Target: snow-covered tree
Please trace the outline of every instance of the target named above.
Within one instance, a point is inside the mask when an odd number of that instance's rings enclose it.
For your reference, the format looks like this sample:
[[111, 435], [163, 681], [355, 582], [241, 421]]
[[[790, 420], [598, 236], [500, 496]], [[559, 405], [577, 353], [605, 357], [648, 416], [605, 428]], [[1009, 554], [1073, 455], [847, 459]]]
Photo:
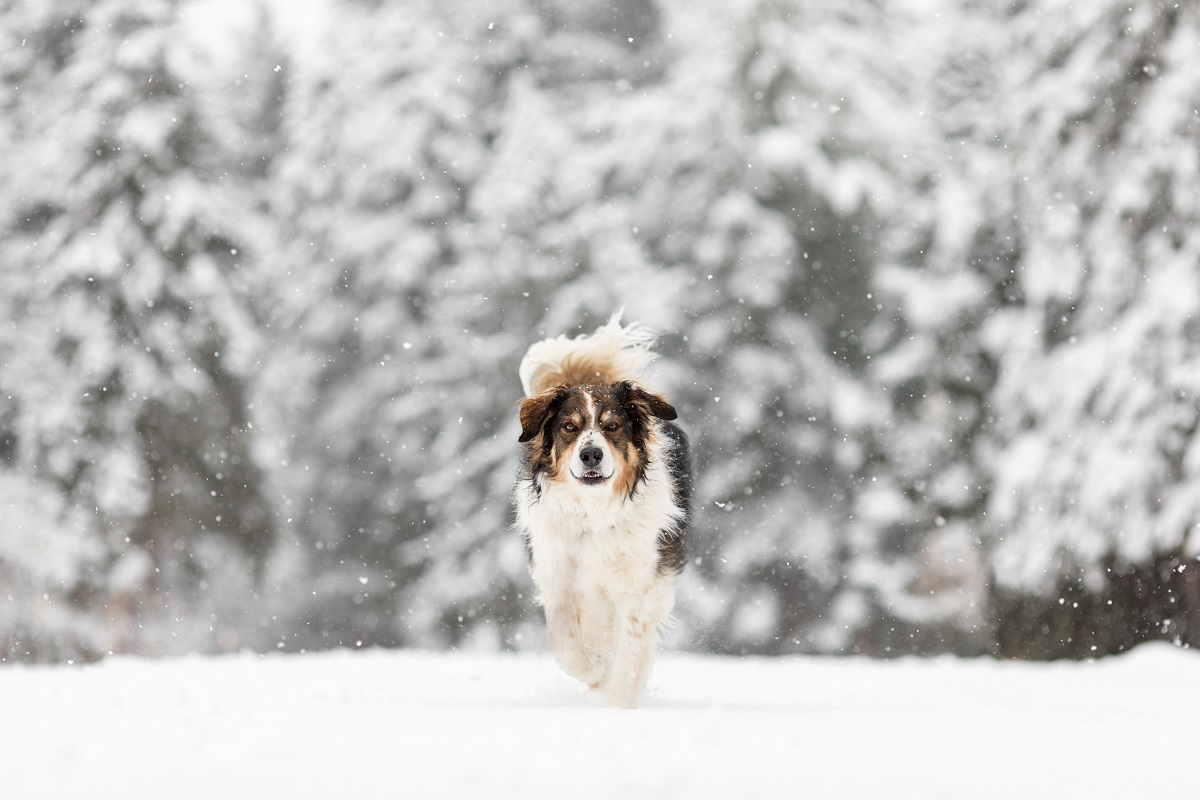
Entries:
[[1009, 57], [994, 20], [972, 10], [972, 3], [915, 3], [900, 20], [905, 45], [907, 121], [911, 128], [899, 154], [885, 162], [900, 171], [901, 201], [882, 237], [888, 258], [875, 275], [872, 288], [881, 310], [868, 373], [871, 384], [887, 397], [889, 413], [872, 417], [877, 436], [870, 481], [856, 499], [861, 556], [855, 577], [870, 612], [878, 617], [866, 648], [878, 654], [950, 651], [979, 653], [988, 647], [986, 558], [983, 548], [986, 506], [991, 476], [987, 448], [980, 444], [993, 420], [989, 408], [998, 363], [980, 339], [980, 329], [996, 310], [1014, 302], [1011, 271], [1016, 246], [1006, 181], [1011, 174], [1007, 155], [995, 142], [1005, 109], [999, 98], [1000, 65]]
[[[690, 622], [702, 647], [777, 650], [849, 647], [865, 618], [827, 615], [853, 553], [845, 544], [855, 485], [868, 459], [866, 424], [873, 402], [863, 385], [864, 329], [878, 310], [869, 295], [881, 220], [895, 204], [894, 146], [867, 122], [880, 106], [899, 103], [896, 85], [850, 94], [851, 78], [865, 56], [881, 76], [891, 67], [869, 48], [879, 10], [864, 6], [850, 16], [822, 13], [806, 4], [707, 5], [686, 11], [646, 4], [638, 34], [614, 38], [602, 14], [515, 3], [490, 17], [469, 6], [340, 8], [344, 39], [324, 49], [345, 54], [298, 78], [287, 123], [294, 142], [281, 173], [280, 216], [296, 219], [294, 270], [280, 281], [276, 329], [285, 345], [267, 395], [291, 403], [294, 459], [290, 492], [306, 556], [318, 579], [303, 641], [442, 642], [471, 630], [506, 630], [530, 611], [522, 555], [505, 527], [516, 364], [526, 345], [543, 336], [588, 330], [616, 309], [666, 333], [661, 379], [693, 422], [702, 477]], [[819, 64], [842, 64], [830, 77]]]
[[[506, 597], [519, 608], [510, 580], [525, 577], [520, 545], [505, 529], [511, 447], [498, 433], [507, 426], [515, 372], [503, 368], [503, 358], [515, 359], [519, 341], [499, 325], [505, 315], [519, 319], [512, 301], [521, 298], [500, 258], [467, 210], [495, 134], [495, 107], [504, 100], [508, 72], [520, 67], [522, 27], [537, 23], [527, 10], [485, 16], [470, 4], [419, 3], [385, 6], [344, 2], [332, 9], [340, 23], [321, 49], [329, 56], [297, 67], [286, 111], [289, 151], [277, 166], [276, 214], [291, 221], [290, 268], [275, 279], [271, 315], [278, 351], [261, 391], [263, 402], [281, 406], [283, 449], [291, 462], [281, 473], [301, 558], [314, 575], [315, 589], [298, 600], [299, 645], [444, 643], [473, 625], [479, 603]], [[497, 259], [490, 264], [466, 255], [474, 247]], [[433, 570], [440, 580], [419, 584]]]
[[1050, 2], [948, 6], [949, 33], [930, 39], [930, 87], [924, 109], [941, 131], [927, 183], [931, 198], [903, 265], [883, 271], [880, 289], [898, 303], [902, 325], [875, 365], [875, 375], [891, 395], [896, 421], [886, 435], [887, 471], [896, 488], [896, 531], [921, 541], [918, 559], [943, 562], [943, 579], [926, 602], [909, 590], [895, 602], [914, 623], [935, 614], [959, 613], [967, 650], [984, 647], [1023, 657], [1089, 656], [1117, 651], [1154, 636], [1194, 642], [1200, 597], [1195, 585], [1191, 474], [1186, 455], [1197, 404], [1187, 371], [1194, 358], [1194, 260], [1188, 235], [1197, 125], [1194, 114], [1196, 10], [1171, 4], [1074, 4]]
[[712, 630], [721, 648], [889, 653], [946, 647], [932, 638], [958, 626], [953, 616], [932, 621], [930, 641], [915, 643], [900, 630], [909, 586], [928, 578], [930, 569], [917, 561], [924, 536], [900, 536], [901, 525], [915, 526], [886, 457], [889, 413], [872, 360], [896, 335], [888, 307], [881, 303], [879, 274], [910, 249], [923, 220], [913, 184], [925, 177], [923, 151], [933, 150], [930, 126], [920, 113], [922, 97], [914, 20], [873, 3], [826, 5], [772, 0], [754, 4], [746, 21], [731, 95], [743, 110], [740, 191], [723, 199], [692, 259], [713, 282], [700, 284], [693, 306], [704, 310], [687, 331], [694, 352], [693, 375], [719, 376], [728, 389], [720, 401], [704, 403], [705, 439], [713, 446], [707, 480], [712, 500], [720, 502], [707, 539], [717, 546], [699, 568], [715, 576], [728, 610]]
[[675, 642], [720, 652], [985, 652], [1041, 657], [1110, 653], [1155, 636], [1196, 643], [1200, 602], [1196, 459], [1197, 171], [1200, 11], [1193, 4], [982, 0], [662, 2], [658, 0], [328, 0], [322, 25], [278, 55], [264, 12], [228, 5], [218, 32], [212, 4], [178, 0], [0, 2], [0, 245], [0, 659], [70, 658], [123, 650], [382, 644], [525, 646], [541, 635], [508, 499], [515, 471], [517, 361], [535, 339], [589, 331], [617, 309], [662, 333], [656, 387], [670, 394], [695, 442], [698, 512]]
[[1000, 652], [1028, 656], [1088, 656], [1122, 650], [1150, 637], [1200, 644], [1200, 498], [1195, 436], [1200, 418], [1197, 255], [1200, 251], [1197, 147], [1200, 135], [1195, 99], [1200, 93], [1200, 7], [1166, 2], [1070, 4], [1048, 0], [1023, 4], [1004, 20], [1017, 53], [1005, 71], [1009, 116], [1003, 139], [1013, 157], [1012, 212], [1019, 221], [1013, 279], [1017, 301], [989, 320], [980, 335], [1001, 369], [990, 400], [994, 417], [994, 479], [987, 506]]
[[[180, 3], [107, 0], [33, 18], [34, 27], [13, 29], [31, 49], [8, 103], [10, 142], [4, 213], [6, 309], [1, 380], [9, 410], [10, 461], [47, 523], [37, 534], [47, 547], [88, 557], [84, 574], [64, 563], [51, 577], [75, 576], [74, 604], [104, 611], [110, 622], [93, 628], [93, 649], [159, 652], [236, 644], [232, 617], [251, 587], [251, 563], [262, 563], [275, 529], [255, 459], [247, 383], [257, 366], [259, 336], [243, 290], [255, 242], [264, 240], [235, 131], [191, 83], [192, 50], [181, 33]], [[17, 516], [17, 531], [36, 526]]]

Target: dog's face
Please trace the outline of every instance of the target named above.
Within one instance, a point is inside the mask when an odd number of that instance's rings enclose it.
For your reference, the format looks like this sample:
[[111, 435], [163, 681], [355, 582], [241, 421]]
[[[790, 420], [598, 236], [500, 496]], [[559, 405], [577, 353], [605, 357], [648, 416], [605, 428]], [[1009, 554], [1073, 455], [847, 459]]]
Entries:
[[632, 494], [644, 475], [647, 463], [645, 449], [653, 434], [653, 418], [672, 420], [677, 416], [673, 407], [660, 395], [649, 393], [629, 381], [601, 386], [561, 386], [523, 400], [520, 412], [522, 431], [519, 441], [528, 445], [527, 455], [532, 478], [544, 473], [548, 481], [587, 487], [609, 486], [613, 492]]

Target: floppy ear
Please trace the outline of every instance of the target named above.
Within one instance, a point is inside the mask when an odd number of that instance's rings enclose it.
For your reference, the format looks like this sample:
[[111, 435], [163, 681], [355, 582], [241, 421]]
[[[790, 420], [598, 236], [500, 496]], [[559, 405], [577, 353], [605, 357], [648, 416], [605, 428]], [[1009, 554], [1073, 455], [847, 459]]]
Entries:
[[568, 393], [568, 388], [565, 384], [560, 386], [526, 398], [521, 403], [519, 417], [522, 428], [522, 432], [518, 440], [521, 443], [530, 442], [549, 423], [558, 412]]
[[647, 420], [651, 417], [656, 417], [668, 421], [677, 419], [677, 412], [663, 396], [645, 391], [630, 381], [625, 381], [619, 385], [623, 400], [623, 404], [627, 412]]

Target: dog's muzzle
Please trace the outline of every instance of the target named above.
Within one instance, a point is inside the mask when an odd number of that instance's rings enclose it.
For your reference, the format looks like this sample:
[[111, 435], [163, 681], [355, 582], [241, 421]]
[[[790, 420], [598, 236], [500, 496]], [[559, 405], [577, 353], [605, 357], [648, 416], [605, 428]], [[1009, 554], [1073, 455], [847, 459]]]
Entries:
[[578, 460], [580, 467], [579, 473], [575, 476], [578, 480], [586, 485], [595, 485], [603, 483], [610, 475], [604, 474], [603, 465], [605, 457], [604, 451], [600, 447], [590, 444], [583, 447], [578, 454]]

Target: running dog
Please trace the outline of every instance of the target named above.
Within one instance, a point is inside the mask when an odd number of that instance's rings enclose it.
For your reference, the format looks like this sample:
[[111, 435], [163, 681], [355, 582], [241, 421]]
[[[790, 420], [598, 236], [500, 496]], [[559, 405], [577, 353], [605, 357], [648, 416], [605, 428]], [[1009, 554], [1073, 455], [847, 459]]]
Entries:
[[684, 538], [690, 524], [692, 487], [688, 438], [673, 421], [678, 414], [664, 396], [644, 389], [642, 382], [653, 355], [653, 335], [636, 325], [621, 326], [618, 314], [591, 335], [543, 340], [530, 347], [518, 370], [526, 396], [520, 403], [522, 453], [515, 497], [517, 525], [527, 544], [537, 603], [544, 609], [551, 648], [561, 669], [603, 693], [608, 706], [631, 708], [637, 706], [646, 682], [661, 629], [674, 607], [676, 580], [686, 561]]

